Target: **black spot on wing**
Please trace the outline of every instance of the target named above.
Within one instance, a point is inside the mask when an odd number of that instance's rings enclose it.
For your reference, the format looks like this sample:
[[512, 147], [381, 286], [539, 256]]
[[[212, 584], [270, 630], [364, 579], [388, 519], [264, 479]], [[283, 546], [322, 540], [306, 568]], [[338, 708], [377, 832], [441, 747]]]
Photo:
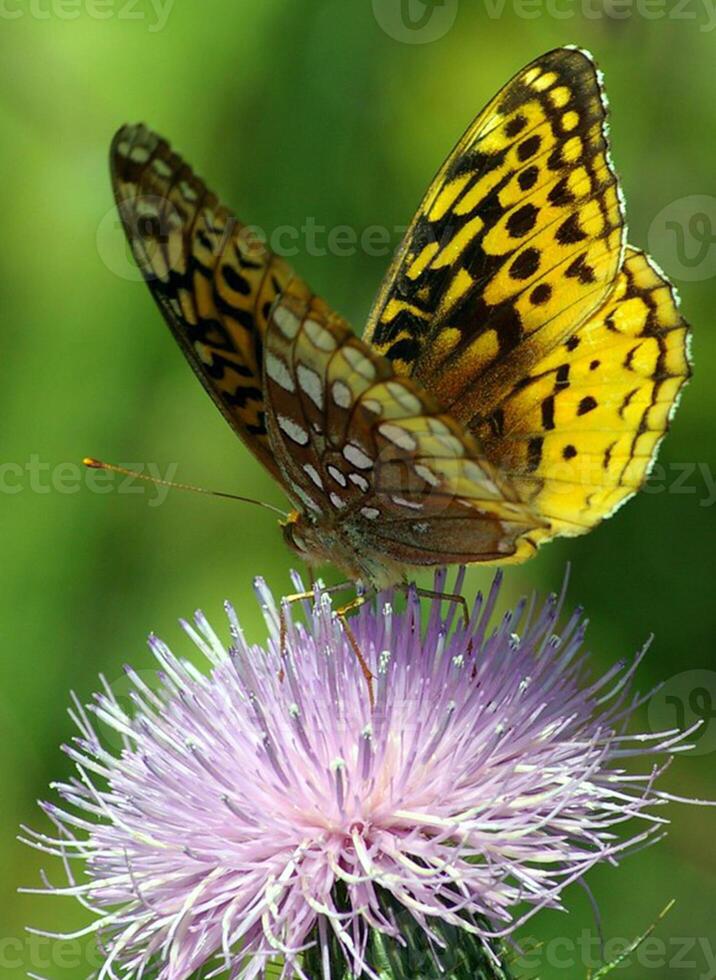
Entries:
[[530, 247], [519, 253], [512, 263], [509, 270], [510, 275], [513, 279], [518, 280], [528, 279], [536, 272], [539, 267], [540, 261], [540, 252], [535, 248]]
[[587, 414], [596, 408], [598, 403], [593, 396], [585, 396], [580, 402], [577, 411], [577, 415], [580, 416]]
[[539, 174], [539, 167], [532, 165], [521, 171], [518, 177], [518, 183], [521, 190], [526, 191], [530, 190], [536, 184]]
[[532, 230], [536, 224], [539, 213], [539, 209], [529, 203], [519, 208], [510, 215], [506, 224], [507, 230], [511, 237], [516, 238], [522, 237]]
[[543, 437], [538, 436], [530, 438], [527, 447], [527, 468], [528, 472], [534, 472], [540, 465], [542, 457]]

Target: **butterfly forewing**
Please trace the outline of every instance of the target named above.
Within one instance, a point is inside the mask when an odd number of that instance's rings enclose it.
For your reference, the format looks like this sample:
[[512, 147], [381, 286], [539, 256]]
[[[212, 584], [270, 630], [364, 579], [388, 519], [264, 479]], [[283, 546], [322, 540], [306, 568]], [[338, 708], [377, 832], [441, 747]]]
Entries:
[[132, 251], [150, 289], [174, 335], [200, 380], [230, 424], [275, 476], [276, 470], [266, 433], [261, 371], [263, 339], [269, 308], [295, 274], [289, 265], [271, 252], [238, 221], [165, 141], [143, 125], [124, 126], [116, 135], [111, 148], [111, 172], [118, 208]]
[[610, 290], [622, 258], [623, 220], [615, 175], [610, 167], [605, 130], [605, 109], [597, 72], [591, 59], [579, 50], [559, 49], [528, 65], [494, 98], [472, 124], [435, 179], [410, 226], [370, 316], [364, 338], [393, 361], [398, 371], [414, 375], [461, 419], [485, 412], [520, 370], [525, 369], [598, 306]]
[[549, 526], [530, 538], [522, 553], [528, 556], [535, 540], [586, 532], [635, 492], [645, 479], [688, 371], [688, 332], [668, 283], [641, 252], [625, 250], [622, 199], [610, 160], [606, 135], [606, 99], [592, 57], [577, 49], [560, 49], [539, 58], [520, 72], [480, 114], [436, 178], [411, 225], [371, 314], [366, 336], [373, 348], [389, 357], [397, 370], [422, 382], [466, 429], [479, 437], [487, 456]]

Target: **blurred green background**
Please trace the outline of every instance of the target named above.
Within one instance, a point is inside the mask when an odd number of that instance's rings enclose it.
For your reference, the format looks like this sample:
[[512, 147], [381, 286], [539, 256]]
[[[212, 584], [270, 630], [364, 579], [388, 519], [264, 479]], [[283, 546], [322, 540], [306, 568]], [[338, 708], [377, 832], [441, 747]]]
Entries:
[[[596, 0], [447, 0], [430, 11], [415, 0], [401, 13], [400, 0], [263, 0], [259, 3], [128, 0], [7, 0], [0, 11], [0, 75], [3, 315], [0, 402], [0, 518], [4, 580], [0, 601], [2, 829], [0, 840], [0, 976], [80, 977], [90, 973], [84, 943], [54, 946], [24, 936], [24, 924], [69, 931], [87, 920], [71, 901], [15, 894], [17, 886], [38, 884], [42, 865], [60, 882], [60, 866], [14, 841], [19, 823], [47, 826], [34, 801], [49, 797], [48, 782], [70, 772], [58, 746], [74, 733], [66, 712], [70, 688], [87, 700], [99, 673], [118, 680], [123, 662], [150, 668], [144, 637], [152, 629], [186, 653], [176, 619], [198, 607], [220, 622], [224, 597], [234, 599], [253, 638], [262, 633], [251, 591], [252, 576], [262, 573], [277, 590], [286, 590], [291, 559], [270, 516], [234, 503], [172, 491], [158, 507], [157, 491], [97, 493], [77, 465], [84, 455], [174, 470], [175, 478], [282, 502], [280, 492], [238, 441], [194, 379], [131, 266], [113, 208], [105, 157], [113, 133], [122, 122], [144, 120], [168, 136], [243, 218], [271, 232], [280, 226], [400, 227], [408, 221], [430, 178], [474, 114], [517, 69], [545, 50], [569, 42], [592, 49], [605, 73], [612, 110], [613, 152], [627, 198], [631, 241], [652, 249], [681, 289], [685, 313], [693, 325], [696, 371], [648, 489], [588, 537], [549, 545], [530, 564], [508, 571], [505, 598], [559, 586], [567, 560], [573, 563], [568, 601], [584, 603], [591, 618], [590, 645], [603, 668], [632, 653], [653, 631], [656, 640], [638, 678], [642, 691], [665, 679], [685, 702], [696, 683], [716, 697], [714, 653], [714, 442], [716, 343], [712, 322], [716, 299], [714, 147], [716, 143], [716, 34], [705, 6], [623, 0], [607, 8]], [[608, 939], [638, 935], [673, 896], [677, 905], [656, 931], [662, 945], [615, 974], [632, 977], [714, 977], [716, 880], [715, 811], [673, 804], [671, 834], [657, 846], [589, 877]], [[327, 244], [325, 231], [314, 249], [300, 237], [290, 261], [359, 331], [389, 258]], [[594, 930], [591, 905], [583, 889], [568, 892], [571, 914], [540, 914], [522, 934], [544, 943], [525, 976], [585, 977], [583, 930]], [[680, 795], [716, 798], [715, 740], [706, 720], [699, 753], [676, 761], [663, 784]], [[664, 702], [639, 717], [641, 728], [677, 721]], [[468, 594], [489, 581], [489, 569], [470, 572]], [[667, 221], [680, 223], [687, 243], [679, 249]], [[674, 938], [689, 946], [680, 968]]]

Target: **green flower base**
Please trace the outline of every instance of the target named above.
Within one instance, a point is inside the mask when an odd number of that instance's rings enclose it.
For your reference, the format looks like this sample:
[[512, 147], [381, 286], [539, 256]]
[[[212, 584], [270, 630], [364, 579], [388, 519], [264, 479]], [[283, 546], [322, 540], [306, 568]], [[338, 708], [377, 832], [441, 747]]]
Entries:
[[[487, 952], [477, 938], [466, 931], [434, 920], [430, 924], [433, 931], [441, 939], [444, 946], [430, 945], [424, 931], [404, 908], [394, 908], [393, 913], [405, 941], [404, 945], [375, 931], [371, 933], [366, 954], [367, 963], [382, 980], [514, 980], [512, 973], [502, 963], [505, 951], [501, 946], [493, 945], [494, 959]], [[344, 953], [332, 933], [329, 950], [331, 980], [355, 980], [355, 975], [347, 966]], [[305, 971], [312, 980], [322, 980], [323, 974], [320, 949], [316, 947], [305, 954], [303, 964]], [[502, 965], [495, 965], [495, 957]]]

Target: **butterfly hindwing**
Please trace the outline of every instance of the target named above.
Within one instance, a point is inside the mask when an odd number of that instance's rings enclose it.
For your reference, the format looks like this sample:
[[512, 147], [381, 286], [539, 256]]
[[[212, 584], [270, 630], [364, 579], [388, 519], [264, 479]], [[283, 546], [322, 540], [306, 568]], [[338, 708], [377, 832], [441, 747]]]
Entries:
[[142, 125], [124, 126], [116, 135], [111, 148], [111, 171], [118, 209], [136, 261], [162, 313], [194, 371], [227, 420], [261, 461], [276, 475], [276, 469], [266, 435], [261, 370], [263, 339], [270, 305], [295, 275], [286, 261], [270, 252], [232, 213], [163, 139]]
[[518, 73], [477, 117], [436, 177], [411, 224], [369, 317], [365, 340], [394, 362], [397, 371], [413, 375], [462, 420], [486, 412], [518, 372], [523, 371], [603, 302], [619, 269], [623, 248], [623, 219], [616, 179], [610, 165], [605, 128], [605, 105], [597, 71], [589, 56], [577, 49], [560, 49], [544, 55]]
[[487, 453], [515, 483], [522, 497], [551, 522], [548, 535], [583, 533], [633, 495], [643, 483], [690, 370], [688, 358], [688, 327], [680, 314], [673, 289], [642, 251], [630, 248], [608, 301], [512, 389], [478, 431]]

